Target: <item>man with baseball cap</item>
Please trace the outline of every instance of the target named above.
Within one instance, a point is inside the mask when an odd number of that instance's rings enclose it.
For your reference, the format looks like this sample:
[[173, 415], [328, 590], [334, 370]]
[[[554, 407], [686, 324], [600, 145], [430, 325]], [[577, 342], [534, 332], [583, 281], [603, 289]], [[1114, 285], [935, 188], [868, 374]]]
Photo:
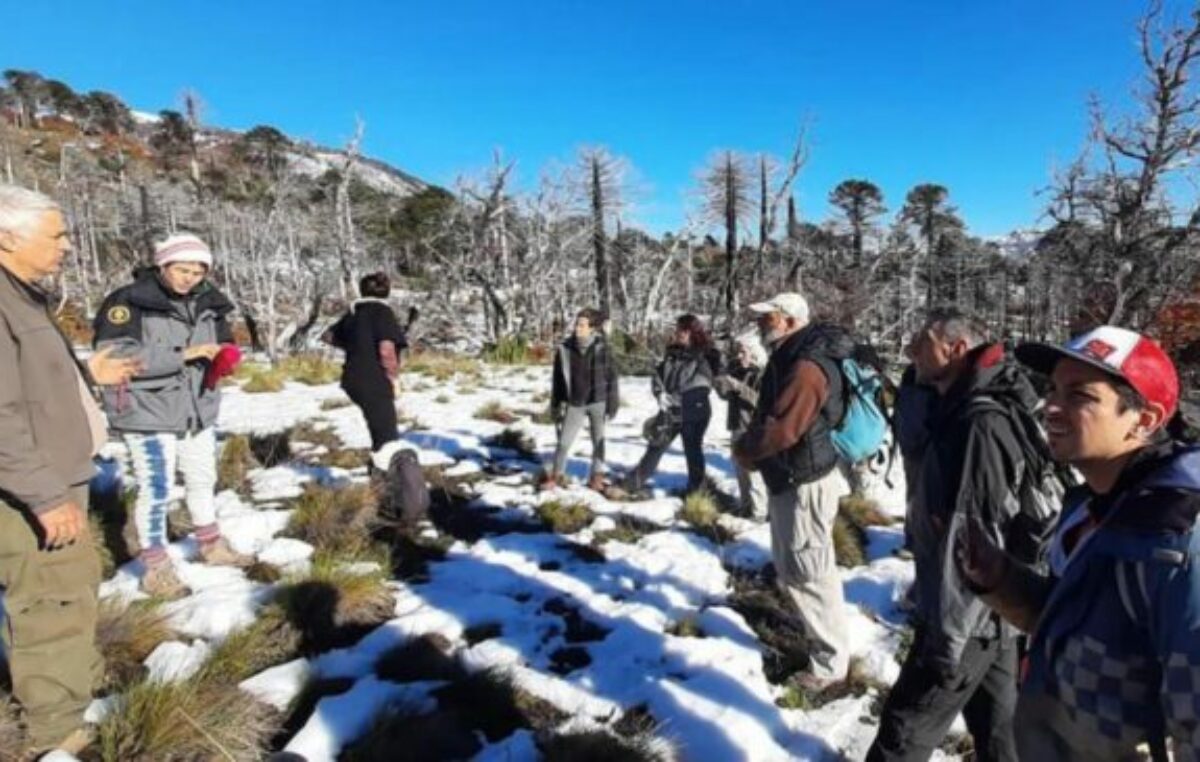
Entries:
[[832, 534], [840, 499], [850, 491], [831, 438], [832, 428], [843, 416], [842, 378], [836, 362], [853, 352], [853, 342], [845, 331], [827, 324], [810, 324], [808, 303], [800, 293], [781, 293], [768, 301], [752, 305], [764, 344], [772, 351], [762, 375], [757, 406], [746, 431], [734, 442], [733, 455], [739, 468], [760, 473], [767, 487], [772, 553], [777, 582], [796, 609], [811, 645], [810, 670], [793, 678], [804, 688], [817, 690], [846, 677], [849, 663], [848, 627], [842, 585], [836, 566]]
[[222, 392], [212, 381], [213, 362], [233, 348], [233, 336], [226, 318], [234, 306], [207, 278], [214, 260], [209, 247], [195, 235], [180, 232], [165, 239], [155, 246], [154, 266], [139, 273], [134, 282], [109, 294], [95, 318], [95, 342], [98, 349], [113, 347], [120, 354], [141, 357], [145, 369], [127, 384], [104, 392], [103, 398], [112, 429], [120, 433], [129, 449], [133, 473], [138, 485], [134, 519], [144, 567], [142, 587], [148, 593], [170, 598], [186, 594], [189, 590], [179, 578], [168, 555], [167, 514], [178, 470], [184, 477], [187, 506], [193, 520], [200, 559], [211, 564], [245, 565], [253, 560], [233, 550], [220, 532], [215, 516], [216, 452], [215, 426]]
[[1015, 730], [1021, 760], [1120, 760], [1136, 758], [1146, 746], [1155, 760], [1166, 760], [1172, 746], [1175, 760], [1200, 760], [1200, 530], [1200, 449], [1185, 440], [1177, 410], [1180, 392], [1175, 365], [1154, 341], [1127, 329], [1103, 325], [1060, 346], [1027, 343], [1016, 350], [1018, 359], [1053, 380], [1045, 408], [1048, 443], [1055, 458], [1076, 468], [1086, 483], [1067, 495], [1050, 547], [1048, 576], [1021, 565], [969, 527], [958, 534], [958, 565], [992, 608], [1033, 636], [1016, 712]]

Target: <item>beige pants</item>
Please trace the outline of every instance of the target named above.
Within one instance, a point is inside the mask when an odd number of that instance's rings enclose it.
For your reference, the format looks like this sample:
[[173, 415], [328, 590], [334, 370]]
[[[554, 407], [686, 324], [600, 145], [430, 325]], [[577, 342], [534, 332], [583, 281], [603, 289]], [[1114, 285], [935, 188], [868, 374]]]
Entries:
[[841, 472], [836, 469], [815, 482], [801, 485], [769, 497], [772, 553], [778, 584], [795, 606], [810, 643], [811, 671], [817, 678], [844, 679], [849, 665], [847, 617], [841, 580], [836, 565], [833, 538], [833, 529], [840, 498], [848, 493], [848, 486]]
[[[11, 671], [14, 696], [21, 705], [34, 747], [52, 746], [82, 725], [82, 714], [91, 699], [93, 686], [101, 671], [101, 659], [95, 644], [100, 563], [90, 536], [61, 550], [40, 550], [35, 518], [0, 501], [0, 584], [5, 590], [3, 629], [0, 633]], [[87, 507], [87, 486], [74, 487], [69, 497], [83, 508]]]

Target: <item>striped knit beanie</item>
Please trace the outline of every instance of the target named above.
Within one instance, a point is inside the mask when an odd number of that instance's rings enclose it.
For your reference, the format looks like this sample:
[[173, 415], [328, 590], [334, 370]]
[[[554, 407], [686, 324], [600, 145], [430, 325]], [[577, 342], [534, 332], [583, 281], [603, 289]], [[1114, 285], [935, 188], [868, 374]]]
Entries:
[[161, 268], [173, 263], [201, 263], [211, 269], [213, 264], [213, 256], [208, 246], [197, 236], [187, 233], [174, 234], [155, 245], [154, 264]]

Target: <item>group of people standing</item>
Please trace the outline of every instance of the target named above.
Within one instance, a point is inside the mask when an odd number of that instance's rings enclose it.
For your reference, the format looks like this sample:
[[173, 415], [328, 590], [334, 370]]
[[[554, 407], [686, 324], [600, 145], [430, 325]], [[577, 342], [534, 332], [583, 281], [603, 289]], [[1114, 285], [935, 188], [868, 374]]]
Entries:
[[[898, 391], [895, 428], [908, 479], [906, 543], [915, 560], [915, 639], [885, 705], [869, 760], [927, 760], [962, 712], [980, 760], [1196, 760], [1200, 753], [1200, 453], [1179, 416], [1180, 383], [1173, 361], [1151, 339], [1121, 327], [1101, 326], [1060, 346], [1036, 343], [1009, 348], [987, 340], [984, 325], [959, 311], [933, 311], [908, 347], [911, 365]], [[128, 446], [138, 492], [135, 514], [144, 590], [167, 598], [188, 592], [167, 546], [167, 511], [179, 472], [196, 531], [184, 550], [204, 563], [241, 565], [251, 561], [222, 537], [213, 502], [220, 381], [239, 359], [228, 321], [232, 305], [209, 280], [214, 255], [199, 237], [179, 233], [156, 244], [153, 265], [107, 297], [95, 319], [95, 351], [82, 362], [56, 324], [43, 280], [56, 274], [71, 246], [62, 211], [44, 194], [0, 184], [0, 585], [4, 590], [3, 646], [34, 754], [56, 749], [77, 753], [91, 742], [81, 723], [101, 661], [95, 643], [100, 568], [87, 521], [88, 485], [110, 430]], [[638, 463], [616, 484], [604, 479], [604, 426], [619, 409], [618, 370], [605, 336], [606, 315], [584, 310], [555, 356], [551, 405], [561, 436], [543, 488], [562, 478], [570, 448], [586, 420], [593, 443], [589, 486], [620, 498], [641, 491], [675, 438], [683, 439], [690, 491], [705, 484], [703, 438], [711, 420], [713, 391], [729, 400], [728, 424], [744, 510], [769, 519], [774, 573], [808, 635], [811, 665], [794, 680], [820, 690], [848, 676], [850, 632], [831, 538], [839, 501], [849, 490], [833, 438], [852, 392], [837, 365], [854, 348], [849, 333], [811, 320], [804, 296], [788, 292], [752, 306], [758, 330], [737, 337], [734, 355], [724, 363], [699, 317], [681, 316], [651, 384], [661, 410], [645, 427], [649, 446]], [[348, 354], [342, 386], [365, 413], [376, 457], [397, 439], [394, 400], [404, 333], [386, 303], [387, 277], [372, 275], [361, 283], [362, 296], [326, 337]], [[1062, 493], [1068, 468], [1083, 481]], [[1034, 381], [1049, 385], [1041, 402]]]
[[[915, 559], [914, 640], [887, 700], [868, 760], [929, 760], [961, 712], [980, 760], [1200, 760], [1200, 452], [1179, 412], [1180, 384], [1174, 363], [1154, 341], [1127, 329], [1103, 325], [1060, 346], [1033, 342], [1012, 349], [988, 339], [983, 324], [958, 310], [933, 310], [907, 347], [910, 362], [895, 400], [894, 436], [904, 456], [908, 506], [904, 543]], [[592, 461], [588, 487], [627, 498], [650, 479], [665, 449], [681, 435], [688, 464], [687, 490], [700, 489], [704, 479], [703, 436], [711, 417], [709, 394], [714, 390], [729, 400], [728, 422], [743, 505], [749, 513], [769, 517], [775, 579], [793, 605], [809, 641], [810, 666], [791, 680], [807, 689], [822, 690], [848, 677], [850, 632], [831, 536], [840, 500], [850, 490], [831, 436], [843, 418], [850, 390], [836, 363], [854, 350], [848, 332], [810, 321], [807, 302], [801, 294], [786, 293], [753, 306], [758, 332], [738, 337], [734, 361], [724, 366], [695, 315], [681, 316], [651, 384], [661, 410], [645, 427], [648, 448], [637, 465], [611, 486], [604, 479], [603, 423], [616, 412], [616, 370], [602, 337], [587, 338], [601, 316], [586, 310], [556, 356], [552, 402], [564, 423], [545, 489], [560, 481], [568, 452], [585, 419], [592, 420]]]

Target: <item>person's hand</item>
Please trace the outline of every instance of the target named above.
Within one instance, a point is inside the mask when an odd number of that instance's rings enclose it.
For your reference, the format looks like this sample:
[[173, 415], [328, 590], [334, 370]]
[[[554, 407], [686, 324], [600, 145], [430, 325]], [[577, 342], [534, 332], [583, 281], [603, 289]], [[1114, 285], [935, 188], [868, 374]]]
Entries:
[[189, 347], [184, 350], [183, 357], [185, 362], [190, 362], [198, 360], [204, 360], [211, 361], [221, 350], [220, 344], [203, 344]]
[[88, 370], [96, 383], [103, 386], [116, 386], [126, 382], [142, 371], [144, 364], [139, 358], [134, 357], [120, 358], [111, 356], [116, 348], [110, 345], [94, 353], [87, 361]]
[[989, 539], [986, 531], [977, 518], [972, 517], [959, 530], [955, 539], [955, 556], [960, 573], [968, 583], [980, 592], [987, 592], [995, 589], [1001, 584], [1008, 569], [1009, 559], [1005, 552]]
[[42, 527], [45, 535], [45, 550], [54, 550], [73, 544], [88, 533], [88, 525], [85, 512], [74, 502], [69, 501], [35, 515]]

